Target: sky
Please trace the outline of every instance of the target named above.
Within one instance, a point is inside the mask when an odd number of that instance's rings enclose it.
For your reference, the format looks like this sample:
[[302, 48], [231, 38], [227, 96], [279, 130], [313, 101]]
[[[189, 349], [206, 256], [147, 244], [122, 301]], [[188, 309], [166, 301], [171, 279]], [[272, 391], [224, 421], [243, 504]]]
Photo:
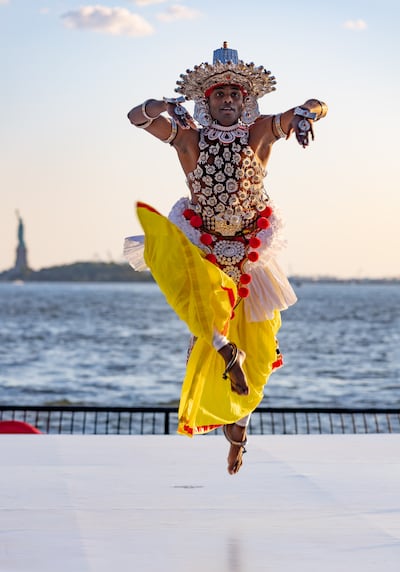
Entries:
[[259, 100], [262, 113], [279, 113], [315, 97], [328, 103], [329, 115], [315, 125], [315, 141], [304, 151], [293, 138], [275, 143], [265, 182], [267, 190], [284, 215], [287, 246], [279, 259], [288, 274], [345, 278], [400, 278], [400, 188], [397, 171], [400, 118], [399, 94], [400, 10], [399, 0], [326, 0], [235, 1], [97, 0], [0, 0], [0, 230], [0, 272], [14, 266], [17, 241], [17, 211], [24, 221], [29, 264], [34, 269], [80, 261], [122, 262], [123, 237], [142, 233], [134, 209], [136, 200], [148, 202], [167, 216], [172, 204], [188, 192], [174, 149], [130, 125], [126, 112], [146, 99], [173, 95], [179, 75], [199, 63], [212, 60], [212, 52], [225, 41], [239, 52], [240, 59], [267, 67], [276, 76], [277, 90]]

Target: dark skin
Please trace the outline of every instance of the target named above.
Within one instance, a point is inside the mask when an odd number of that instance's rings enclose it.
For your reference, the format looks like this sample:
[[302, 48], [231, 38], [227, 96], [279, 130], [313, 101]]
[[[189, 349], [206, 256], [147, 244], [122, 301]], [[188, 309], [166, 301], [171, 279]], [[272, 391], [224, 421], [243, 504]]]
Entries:
[[[171, 132], [170, 120], [161, 114], [165, 111], [178, 122], [178, 133], [173, 143], [183, 170], [187, 175], [196, 168], [199, 152], [198, 144], [199, 138], [199, 130], [188, 113], [183, 117], [175, 113], [175, 105], [166, 103], [161, 100], [149, 100], [146, 106], [146, 111], [149, 116], [157, 118], [145, 130], [161, 140], [167, 139]], [[235, 124], [240, 117], [243, 109], [243, 94], [237, 86], [225, 85], [214, 90], [209, 97], [210, 112], [214, 120], [222, 125], [227, 126]], [[249, 128], [249, 144], [265, 169], [272, 151], [272, 146], [277, 140], [277, 134], [274, 129], [272, 115], [261, 115]], [[293, 132], [299, 144], [305, 149], [313, 137], [312, 129], [303, 137], [298, 126], [302, 118], [294, 115], [294, 107], [281, 114], [281, 126], [288, 138]], [[132, 124], [139, 125], [145, 121], [140, 105], [135, 107], [128, 113], [128, 117]], [[300, 106], [304, 109], [320, 114], [321, 106], [318, 100], [310, 99]]]
[[[159, 100], [149, 100], [145, 107], [147, 115], [156, 119], [145, 129], [151, 134], [161, 140], [167, 139], [171, 132], [171, 124], [169, 119], [161, 114], [166, 112], [175, 119], [178, 125], [177, 134], [172, 144], [176, 151], [183, 170], [186, 176], [196, 168], [199, 155], [199, 130], [189, 114], [182, 115], [176, 114], [176, 105]], [[214, 89], [208, 97], [211, 117], [222, 126], [230, 126], [236, 124], [242, 114], [244, 103], [244, 96], [239, 86], [227, 84]], [[273, 115], [261, 115], [249, 128], [249, 144], [262, 166], [266, 168], [272, 149], [273, 144], [278, 140], [273, 123]], [[314, 138], [312, 129], [304, 136], [299, 128], [301, 117], [294, 115], [294, 107], [281, 115], [280, 125], [288, 138], [293, 131], [298, 142], [305, 148], [309, 145], [310, 137]], [[241, 395], [248, 395], [248, 384], [239, 362], [231, 369], [232, 389]], [[135, 107], [128, 113], [128, 117], [132, 124], [139, 125], [146, 121], [141, 105]], [[301, 107], [317, 114], [321, 114], [321, 105], [318, 100], [309, 99]], [[226, 347], [219, 351], [227, 364], [230, 360], [232, 353], [231, 347]], [[193, 203], [197, 202], [197, 196], [192, 191], [191, 199]]]
[[[171, 123], [169, 119], [161, 114], [166, 112], [175, 119], [178, 125], [178, 131], [172, 144], [176, 151], [183, 170], [186, 176], [196, 168], [199, 155], [199, 129], [187, 112], [184, 116], [176, 114], [176, 105], [159, 100], [149, 100], [146, 104], [145, 108], [147, 115], [156, 119], [145, 129], [151, 134], [161, 140], [166, 140], [171, 132]], [[228, 84], [215, 88], [208, 97], [210, 113], [213, 119], [222, 126], [231, 126], [238, 122], [243, 110], [244, 102], [244, 95], [238, 86]], [[273, 124], [274, 115], [261, 115], [249, 128], [249, 143], [260, 163], [265, 169], [271, 154], [273, 144], [279, 139]], [[294, 108], [292, 108], [281, 114], [280, 124], [287, 138], [293, 133], [301, 146], [305, 149], [314, 138], [312, 126], [312, 120], [308, 120], [312, 128], [304, 134], [298, 125], [303, 118], [294, 114]], [[246, 355], [242, 352], [239, 359], [229, 372], [232, 390], [241, 395], [248, 395], [249, 389], [242, 365]], [[238, 472], [242, 464], [243, 449], [240, 445], [231, 444], [228, 456], [228, 473], [233, 474]], [[133, 108], [128, 114], [128, 118], [133, 125], [141, 125], [147, 120], [142, 111], [142, 104]], [[246, 428], [235, 424], [228, 426], [230, 439], [240, 443], [245, 440]], [[317, 99], [308, 99], [301, 107], [322, 117], [327, 114]], [[232, 356], [232, 349], [229, 343], [219, 351], [227, 365]], [[195, 194], [191, 192], [192, 203], [198, 202]]]

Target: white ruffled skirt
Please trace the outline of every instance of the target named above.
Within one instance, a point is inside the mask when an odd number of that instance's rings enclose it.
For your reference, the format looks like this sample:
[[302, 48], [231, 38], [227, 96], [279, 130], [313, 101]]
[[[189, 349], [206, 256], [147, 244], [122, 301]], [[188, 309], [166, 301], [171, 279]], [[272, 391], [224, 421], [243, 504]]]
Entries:
[[[261, 245], [257, 250], [259, 256], [258, 260], [247, 264], [246, 273], [251, 274], [251, 281], [249, 285], [249, 296], [243, 299], [245, 317], [250, 322], [260, 322], [273, 318], [275, 310], [281, 311], [286, 309], [297, 301], [297, 297], [284, 272], [276, 260], [277, 253], [286, 245], [282, 235], [283, 222], [281, 217], [275, 206], [271, 205], [274, 212], [269, 219], [271, 225], [266, 229], [262, 230], [256, 235], [261, 241]], [[178, 200], [172, 208], [168, 217], [170, 221], [180, 228], [190, 241], [204, 252], [206, 247], [200, 241], [201, 232], [197, 229], [190, 225], [189, 221], [183, 216], [183, 212], [191, 206], [188, 198], [184, 197]], [[148, 269], [144, 259], [144, 235], [126, 237], [124, 244], [124, 256], [136, 271], [143, 271]]]

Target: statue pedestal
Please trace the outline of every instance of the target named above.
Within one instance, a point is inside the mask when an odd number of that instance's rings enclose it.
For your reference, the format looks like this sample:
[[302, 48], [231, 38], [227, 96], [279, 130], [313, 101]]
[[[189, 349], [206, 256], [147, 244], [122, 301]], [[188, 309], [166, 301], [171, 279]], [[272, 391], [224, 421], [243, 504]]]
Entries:
[[14, 269], [18, 273], [26, 271], [28, 269], [27, 258], [27, 250], [25, 246], [19, 245], [18, 246], [16, 252], [16, 260], [15, 264]]

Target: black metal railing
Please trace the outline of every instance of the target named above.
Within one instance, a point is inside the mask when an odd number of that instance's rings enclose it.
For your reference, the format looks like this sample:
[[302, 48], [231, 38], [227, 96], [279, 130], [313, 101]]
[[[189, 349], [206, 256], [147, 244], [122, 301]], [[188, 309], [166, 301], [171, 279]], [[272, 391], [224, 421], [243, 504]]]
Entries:
[[[139, 435], [166, 435], [175, 433], [178, 419], [177, 407], [103, 407], [81, 406], [24, 406], [0, 405], [0, 420], [8, 420], [23, 421], [38, 428], [41, 432], [51, 434], [116, 434]], [[385, 433], [400, 433], [400, 409], [362, 409], [340, 408], [281, 408], [259, 407], [252, 415], [248, 432], [252, 434], [325, 434]], [[222, 434], [218, 428], [213, 434]]]

